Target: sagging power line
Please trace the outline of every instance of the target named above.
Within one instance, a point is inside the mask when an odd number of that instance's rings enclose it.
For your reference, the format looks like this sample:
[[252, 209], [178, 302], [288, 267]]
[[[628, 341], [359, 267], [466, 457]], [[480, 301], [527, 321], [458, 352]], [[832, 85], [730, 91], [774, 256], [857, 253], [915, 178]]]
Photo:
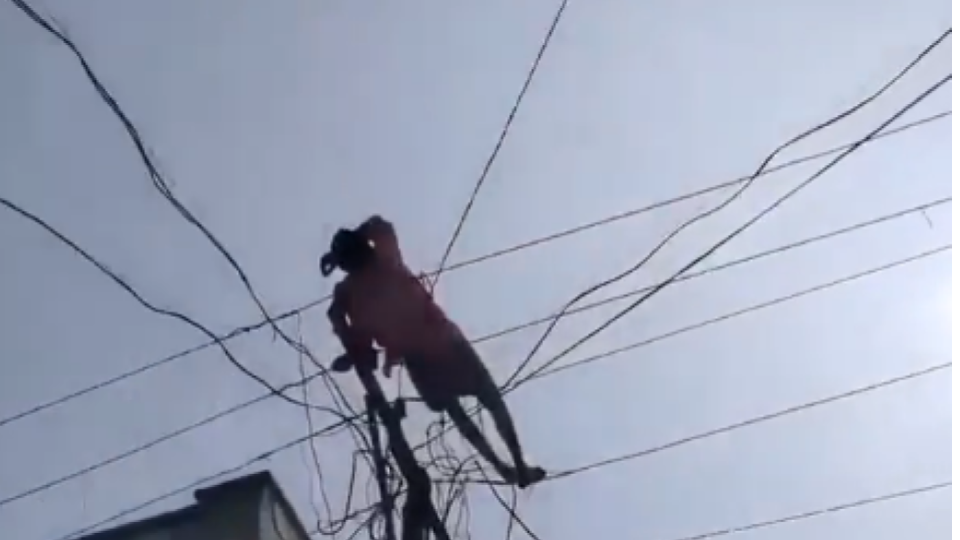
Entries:
[[[653, 337], [636, 344], [629, 345], [558, 367], [535, 376], [531, 380], [556, 372], [568, 370], [575, 366], [593, 363], [606, 358], [697, 330], [720, 322], [828, 289], [925, 258], [941, 252], [947, 248], [940, 249], [854, 274], [746, 308]], [[269, 392], [245, 401], [96, 463], [6, 497], [0, 498], [0, 507], [32, 496], [122, 461], [211, 424], [271, 398], [273, 394]], [[680, 281], [690, 281], [735, 268], [756, 261], [813, 245], [874, 226], [915, 215], [919, 212], [951, 203], [952, 197], [936, 200], [834, 230], [740, 258], [699, 272], [685, 275]], [[579, 307], [566, 313], [563, 317], [568, 317], [620, 301], [649, 291], [652, 287], [645, 287]], [[505, 336], [553, 320], [551, 316], [542, 317], [476, 338], [472, 342], [480, 343]], [[284, 390], [308, 384], [320, 374], [315, 373], [278, 388]]]
[[[859, 149], [868, 141], [874, 138], [952, 79], [952, 75], [948, 75], [926, 90], [856, 143], [842, 152], [807, 179], [776, 200], [762, 211], [723, 238], [635, 303], [585, 335], [550, 361], [554, 363], [597, 335], [715, 253], [816, 180]], [[766, 157], [753, 175], [729, 197], [718, 205], [688, 220], [664, 238], [634, 266], [610, 278], [603, 280], [580, 293], [565, 304], [559, 313], [564, 312], [589, 295], [625, 278], [641, 268], [673, 238], [689, 226], [718, 212], [733, 202], [745, 192], [778, 154], [789, 147], [857, 112], [877, 99], [899, 82], [952, 34], [952, 27], [938, 37], [898, 73], [878, 90], [854, 106], [782, 144]], [[551, 333], [560, 319], [556, 318], [549, 326], [504, 386], [511, 384], [532, 360]]]
[[[357, 414], [345, 394], [323, 365], [306, 346], [295, 341], [281, 329], [267, 309], [246, 273], [234, 256], [209, 228], [200, 221], [174, 194], [163, 175], [155, 165], [138, 130], [111, 93], [103, 84], [88, 62], [84, 54], [69, 37], [45, 20], [23, 0], [11, 0], [14, 6], [46, 32], [55, 38], [73, 54], [79, 63], [87, 79], [103, 102], [122, 124], [157, 191], [183, 219], [203, 235], [234, 271], [265, 320], [269, 322], [275, 336], [279, 336], [290, 348], [309, 359], [320, 372], [321, 379], [333, 398], [334, 408], [326, 407], [322, 409], [346, 419]], [[140, 305], [153, 313], [179, 321], [202, 333], [216, 344], [233, 366], [281, 399], [309, 410], [311, 405], [297, 400], [276, 389], [264, 379], [243, 365], [218, 336], [194, 319], [174, 310], [160, 308], [146, 299], [105, 265], [42, 221], [21, 211], [21, 215], [34, 221], [62, 241], [68, 244], [79, 254], [137, 300]], [[368, 449], [369, 445], [362, 430], [348, 422], [351, 435], [358, 446]]]
[[[625, 352], [642, 348], [700, 330], [718, 323], [732, 320], [763, 309], [791, 302], [810, 295], [891, 271], [947, 252], [952, 249], [952, 245], [948, 244], [937, 248], [899, 259], [858, 272], [806, 289], [705, 320], [648, 338], [640, 342], [620, 347], [573, 362], [568, 365], [562, 365], [548, 371], [545, 367], [537, 376], [526, 378], [505, 389], [505, 393], [513, 392], [528, 385], [536, 380], [559, 372], [578, 368]], [[443, 429], [436, 435], [419, 444], [416, 449], [424, 448], [441, 438], [447, 433], [449, 429]], [[470, 414], [476, 414], [479, 409], [473, 408]]]
[[[341, 421], [320, 429], [313, 433], [293, 440], [260, 454], [256, 457], [186, 485], [170, 491], [127, 509], [69, 535], [63, 537], [58, 540], [66, 540], [89, 532], [133, 514], [143, 509], [158, 503], [189, 492], [201, 485], [215, 481], [236, 473], [258, 462], [269, 458], [306, 442], [312, 437], [327, 435], [346, 426], [347, 422]], [[871, 271], [860, 272], [860, 279], [897, 268], [932, 256], [920, 254], [876, 267]], [[364, 514], [366, 510], [362, 509], [350, 514], [346, 517], [351, 519]], [[632, 456], [620, 456], [614, 460], [625, 461], [630, 460]], [[426, 441], [418, 445], [414, 449], [424, 448], [430, 441]], [[837, 280], [837, 284], [852, 282], [852, 279], [847, 281]], [[520, 387], [513, 387], [512, 392]], [[699, 439], [705, 438], [701, 433]], [[677, 332], [671, 332], [672, 336]], [[731, 429], [728, 425], [727, 430]], [[624, 351], [615, 351], [619, 353]]]
[[[644, 206], [503, 248], [475, 257], [456, 262], [444, 268], [443, 272], [453, 272], [523, 251], [654, 211], [716, 193], [740, 185], [750, 177], [740, 177]], [[0, 419], [0, 428], [98, 391], [216, 346], [216, 341], [211, 340], [175, 353], [86, 387], [68, 393], [54, 399], [37, 404], [21, 411]], [[785, 170], [836, 154], [853, 146], [857, 142], [852, 142], [804, 156], [767, 169], [762, 176]], [[894, 129], [887, 130], [864, 144], [870, 144], [950, 117], [953, 111], [945, 111], [903, 125]], [[279, 315], [273, 321], [280, 322], [300, 315], [324, 304], [331, 298], [327, 295]], [[269, 327], [269, 321], [262, 321], [237, 328], [218, 337], [225, 343], [236, 338]], [[435, 276], [442, 270], [438, 269], [427, 275]]]
[[[277, 319], [271, 316], [264, 307], [257, 296], [252, 286], [245, 276], [241, 268], [226, 250], [212, 234], [209, 230], [196, 220], [173, 196], [166, 184], [149, 162], [149, 158], [143, 150], [143, 145], [139, 141], [139, 139], [134, 130], [131, 131], [132, 126], [123, 114], [116, 105], [115, 101], [114, 101], [108, 96], [104, 96], [104, 101], [108, 103], [114, 109], [116, 113], [120, 116], [135, 142], [138, 148], [141, 152], [143, 158], [148, 165], [148, 169], [151, 169], [151, 174], [153, 178], [155, 186], [161, 193], [181, 214], [185, 219], [199, 229], [218, 250], [231, 264], [237, 272], [239, 276], [244, 283], [250, 295], [254, 301], [260, 309], [264, 319], [263, 323], [268, 326], [274, 329], [275, 334], [279, 335], [284, 338], [284, 341], [295, 350], [301, 351], [302, 354], [310, 355], [309, 350], [303, 352], [304, 347], [301, 343], [299, 348], [280, 330], [276, 323]], [[223, 345], [222, 341], [218, 340], [216, 336], [209, 335], [209, 332], [205, 332], [216, 344], [220, 346], [229, 357], [229, 353]], [[444, 255], [444, 259], [446, 259], [450, 249], [455, 241], [460, 228], [464, 222], [462, 220], [457, 231], [454, 235], [453, 239], [448, 247], [448, 252]], [[323, 368], [319, 363], [315, 361], [311, 355], [310, 357], [321, 371], [320, 375], [325, 375]], [[347, 426], [351, 425], [349, 417], [343, 414], [342, 410], [340, 413], [341, 417], [345, 418], [346, 424]], [[80, 57], [81, 62], [87, 70], [88, 74], [91, 78], [95, 79], [89, 71], [84, 60]], [[334, 400], [336, 401], [337, 397], [336, 395], [339, 389], [337, 388], [335, 389], [331, 389], [331, 393], [334, 394]], [[482, 178], [481, 181], [478, 185], [474, 192], [474, 196], [471, 199], [471, 204], [479, 188], [482, 183]], [[72, 45], [68, 43], [68, 44], [77, 55], [80, 56], [79, 52]], [[617, 319], [621, 315], [619, 315], [607, 323], [607, 326]], [[683, 277], [683, 272], [680, 273], [673, 277], [675, 278], [679, 278]], [[469, 213], [470, 205], [468, 205], [467, 209], [464, 215], [464, 219], [466, 218], [466, 214]], [[19, 5], [23, 4], [22, 1], [14, 0], [15, 4]], [[345, 406], [349, 407], [349, 404], [344, 397], [343, 401]], [[48, 25], [46, 28], [56, 35], [56, 31], [51, 29]], [[859, 147], [861, 143], [852, 148], [850, 151], [851, 152]], [[848, 153], [834, 161], [834, 164], [848, 154]], [[597, 333], [593, 333], [583, 340], [585, 341]], [[652, 291], [654, 293], [663, 287], [657, 286], [660, 288], [656, 288]], [[102, 90], [102, 85], [101, 87], [97, 81], [98, 90]], [[940, 83], [943, 85], [949, 78], [949, 77]], [[157, 311], [154, 311], [162, 314], [169, 315], [169, 314]], [[747, 182], [747, 187], [749, 184], [754, 179], [752, 179]], [[734, 235], [739, 234], [739, 232], [735, 230]], [[58, 36], [63, 40], [66, 40], [62, 36]], [[702, 217], [695, 218], [695, 221], [700, 218], [706, 216], [700, 216]], [[601, 328], [594, 332], [598, 332], [603, 329]], [[441, 273], [443, 268], [443, 264], [441, 264]], [[664, 242], [664, 243], [669, 240], [669, 236]], [[693, 267], [692, 266], [685, 269], [688, 270]], [[753, 223], [754, 222], [749, 222], [748, 226]], [[583, 342], [583, 341], [577, 343], [575, 346]], [[439, 279], [439, 272], [436, 277]], [[674, 282], [677, 280], [675, 279], [670, 280]], [[558, 359], [554, 359], [552, 362], [556, 361]], [[194, 325], [195, 329], [198, 326]], [[833, 165], [831, 163], [828, 167]], [[654, 253], [657, 252], [655, 248]], [[342, 392], [340, 396], [342, 399]], [[742, 189], [746, 189], [746, 185], [745, 187]], [[738, 231], [742, 232], [742, 229]], [[650, 256], [653, 256], [652, 252]], [[730, 200], [733, 201], [732, 197]], [[563, 5], [565, 6], [565, 1]], [[566, 308], [563, 310], [566, 311]], [[242, 366], [237, 366], [241, 367], [242, 370]], [[536, 375], [536, 372], [533, 374]]]
[[488, 158], [480, 175], [476, 182], [468, 201], [445, 248], [437, 270], [433, 275], [430, 284], [431, 293], [439, 282], [445, 266], [468, 218], [478, 195], [488, 177], [493, 165], [496, 161], [509, 133], [519, 109], [532, 83], [547, 49], [550, 45], [568, 4], [568, 0], [561, 0], [558, 8], [520, 91], [510, 112], [502, 128], [496, 144]]

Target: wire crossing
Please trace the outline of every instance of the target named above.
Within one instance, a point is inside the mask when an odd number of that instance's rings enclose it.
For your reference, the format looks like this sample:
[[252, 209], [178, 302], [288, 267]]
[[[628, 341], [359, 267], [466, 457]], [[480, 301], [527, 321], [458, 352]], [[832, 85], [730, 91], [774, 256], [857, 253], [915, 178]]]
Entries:
[[[650, 338], [643, 341], [569, 363], [530, 377], [533, 380], [571, 369], [600, 361], [622, 353], [644, 347], [722, 322], [832, 288], [923, 259], [948, 250], [948, 245], [918, 255], [873, 268], [729, 313]], [[268, 392], [228, 408], [89, 466], [9, 496], [0, 498], [0, 507], [27, 498], [117, 463], [218, 421], [269, 399], [274, 395]], [[925, 210], [950, 203], [953, 198], [943, 198], [805, 239], [731, 261], [685, 277], [684, 281], [693, 280], [796, 249], [812, 245], [857, 231], [914, 215]], [[568, 317], [644, 293], [649, 286], [579, 307], [564, 314]], [[551, 320], [553, 316], [543, 317], [477, 338], [474, 344], [498, 338]], [[279, 387], [283, 390], [307, 384], [320, 375], [317, 373]]]
[[[750, 177], [740, 177], [638, 208], [507, 247], [476, 257], [453, 263], [445, 268], [432, 271], [429, 275], [434, 276], [442, 271], [453, 272], [523, 251], [618, 222], [735, 187], [747, 181]], [[79, 398], [216, 346], [216, 341], [211, 340], [156, 360], [142, 366], [34, 406], [0, 419], [0, 428], [39, 413], [65, 404]], [[848, 143], [820, 152], [807, 155], [767, 169], [762, 176], [769, 175], [833, 155], [850, 148], [857, 143]], [[952, 117], [952, 111], [944, 111], [884, 132], [865, 144], [868, 144], [904, 133]], [[325, 296], [274, 317], [274, 322], [281, 322], [309, 311], [326, 303], [331, 297]], [[244, 335], [261, 330], [270, 325], [267, 320], [237, 328], [218, 337], [224, 343]]]
[[[638, 459], [654, 453], [660, 453], [696, 441], [727, 433], [831, 403], [851, 398], [947, 369], [953, 364], [946, 363], [918, 372], [912, 373], [834, 396], [716, 429], [651, 449], [609, 459], [565, 471], [551, 478], [553, 480], [567, 477], [623, 462]], [[201, 485], [235, 474], [256, 463], [270, 458], [306, 442], [312, 438], [329, 434], [345, 427], [349, 422], [340, 421], [262, 453], [251, 459], [229, 468], [158, 496], [63, 537], [57, 540], [68, 540], [114, 522], [155, 504], [189, 492]], [[364, 509], [351, 514], [350, 517], [361, 515], [369, 509]], [[425, 447], [430, 441], [426, 441], [417, 446], [415, 450]], [[487, 482], [474, 479], [469, 482], [482, 484]], [[921, 259], [911, 257], [911, 262]], [[888, 268], [895, 268], [891, 263]], [[456, 480], [462, 482], [467, 480]]]

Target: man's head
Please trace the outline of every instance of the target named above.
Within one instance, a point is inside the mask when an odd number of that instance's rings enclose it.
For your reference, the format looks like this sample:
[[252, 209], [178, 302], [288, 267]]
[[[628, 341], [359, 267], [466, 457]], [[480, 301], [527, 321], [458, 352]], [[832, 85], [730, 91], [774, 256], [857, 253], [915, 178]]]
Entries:
[[334, 266], [338, 267], [348, 275], [363, 269], [373, 260], [375, 253], [373, 248], [366, 237], [357, 231], [349, 229], [340, 229], [332, 239], [329, 253], [323, 257], [321, 264], [324, 275], [329, 275], [332, 271]]

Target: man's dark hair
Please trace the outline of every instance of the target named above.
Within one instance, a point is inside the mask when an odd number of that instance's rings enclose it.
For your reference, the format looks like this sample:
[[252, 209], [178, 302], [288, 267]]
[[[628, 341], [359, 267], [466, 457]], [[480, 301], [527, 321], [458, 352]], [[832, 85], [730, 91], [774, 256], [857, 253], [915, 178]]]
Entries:
[[323, 259], [322, 266], [326, 267], [323, 273], [328, 275], [334, 265], [348, 274], [361, 270], [371, 262], [375, 255], [374, 249], [365, 236], [355, 230], [347, 229], [340, 229], [334, 236], [331, 242], [330, 251]]

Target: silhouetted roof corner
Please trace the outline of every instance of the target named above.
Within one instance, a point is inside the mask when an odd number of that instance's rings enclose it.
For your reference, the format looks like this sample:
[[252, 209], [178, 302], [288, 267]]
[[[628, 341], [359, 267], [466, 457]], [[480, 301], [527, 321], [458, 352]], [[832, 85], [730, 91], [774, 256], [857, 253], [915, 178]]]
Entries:
[[277, 481], [269, 470], [265, 470], [254, 473], [207, 488], [196, 490], [194, 495], [199, 504], [203, 504], [223, 496], [239, 492], [259, 492], [269, 490], [275, 495], [279, 504], [288, 515], [290, 522], [304, 539], [309, 539], [310, 535], [304, 527], [297, 513]]
[[204, 503], [231, 494], [243, 491], [253, 491], [267, 489], [280, 490], [278, 485], [270, 472], [265, 470], [221, 483], [210, 487], [198, 489], [194, 493], [194, 497], [198, 503]]
[[270, 490], [289, 517], [289, 521], [305, 539], [310, 537], [286, 496], [273, 476], [268, 470], [258, 472], [206, 488], [199, 489], [194, 492], [195, 502], [189, 506], [90, 534], [76, 540], [119, 540], [154, 530], [171, 528], [200, 517], [203, 507], [222, 497], [240, 492], [259, 492]]

